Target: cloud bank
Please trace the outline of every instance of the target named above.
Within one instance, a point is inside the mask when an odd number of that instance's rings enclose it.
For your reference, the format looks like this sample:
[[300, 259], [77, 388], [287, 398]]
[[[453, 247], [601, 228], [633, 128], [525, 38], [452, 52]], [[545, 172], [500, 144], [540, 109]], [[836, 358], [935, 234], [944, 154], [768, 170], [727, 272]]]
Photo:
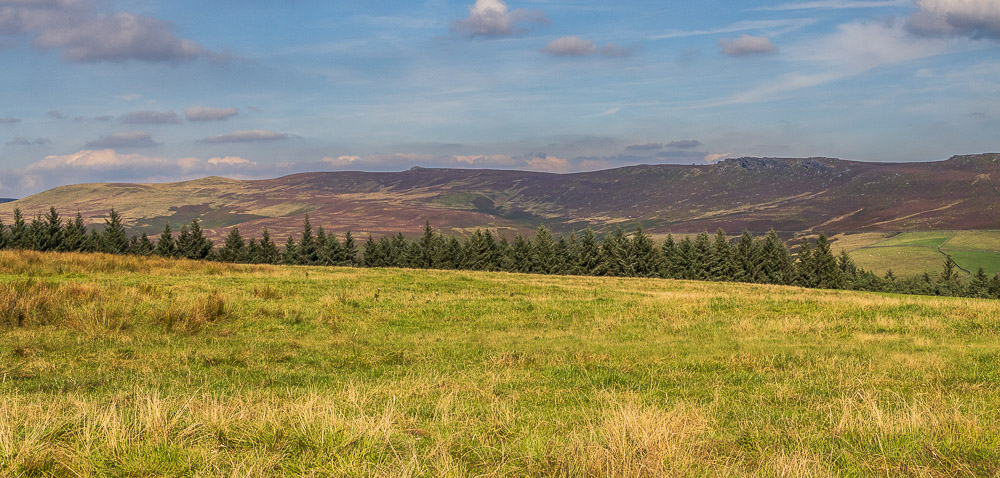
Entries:
[[184, 110], [184, 115], [188, 121], [197, 122], [218, 121], [222, 121], [235, 116], [239, 115], [239, 109], [235, 108], [216, 108], [200, 106], [194, 106]]
[[96, 140], [87, 143], [86, 146], [89, 149], [138, 148], [143, 148], [159, 146], [161, 144], [154, 140], [149, 132], [143, 131], [118, 133], [102, 137]]
[[768, 54], [776, 52], [777, 48], [767, 37], [761, 36], [752, 36], [745, 34], [733, 39], [720, 39], [717, 44], [722, 54], [732, 57], [739, 57], [762, 54]]
[[918, 35], [933, 36], [966, 36], [974, 38], [989, 38], [993, 40], [1000, 40], [1000, 1], [994, 0], [916, 0], [919, 11], [910, 16], [907, 23], [908, 30]]

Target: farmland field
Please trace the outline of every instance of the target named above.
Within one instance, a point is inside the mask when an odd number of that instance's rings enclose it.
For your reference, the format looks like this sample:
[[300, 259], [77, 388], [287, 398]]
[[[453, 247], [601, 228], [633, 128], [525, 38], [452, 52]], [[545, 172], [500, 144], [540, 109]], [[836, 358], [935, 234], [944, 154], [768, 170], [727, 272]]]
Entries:
[[787, 475], [990, 476], [1000, 474], [1000, 302], [718, 283], [407, 270], [246, 266], [98, 255], [0, 252], [0, 475], [121, 476], [775, 476]]
[[1000, 273], [1000, 231], [933, 231], [906, 233], [883, 237], [871, 233], [835, 236], [834, 248], [846, 250], [860, 267], [882, 274], [891, 269], [897, 276], [911, 276], [924, 273], [937, 274], [941, 269], [946, 254], [951, 255], [958, 265], [967, 273], [974, 273], [981, 266], [988, 275]]

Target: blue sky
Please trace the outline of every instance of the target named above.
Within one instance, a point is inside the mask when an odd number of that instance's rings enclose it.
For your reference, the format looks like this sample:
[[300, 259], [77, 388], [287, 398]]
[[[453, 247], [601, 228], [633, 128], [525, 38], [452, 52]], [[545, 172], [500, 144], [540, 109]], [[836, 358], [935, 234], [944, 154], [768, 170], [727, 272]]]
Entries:
[[168, 181], [212, 175], [251, 178], [314, 170], [404, 170], [413, 166], [509, 168], [569, 172], [644, 163], [702, 164], [734, 156], [827, 156], [869, 161], [922, 161], [1000, 149], [1000, 6], [996, 0], [912, 0], [700, 1], [696, 2], [555, 0], [310, 1], [0, 0], [0, 196], [18, 197], [62, 184], [101, 181]]

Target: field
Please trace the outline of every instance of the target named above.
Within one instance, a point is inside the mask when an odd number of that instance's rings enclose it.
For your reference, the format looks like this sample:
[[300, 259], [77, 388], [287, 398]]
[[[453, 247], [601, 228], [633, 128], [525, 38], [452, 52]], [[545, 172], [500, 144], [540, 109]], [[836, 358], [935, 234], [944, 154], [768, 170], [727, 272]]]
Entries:
[[717, 283], [400, 270], [244, 266], [97, 255], [0, 252], [0, 476], [857, 476], [996, 476], [1000, 467], [1000, 301], [918, 297]]
[[990, 275], [1000, 273], [1000, 231], [934, 231], [904, 233], [893, 235], [868, 233], [836, 236], [833, 245], [836, 250], [847, 250], [860, 267], [883, 274], [890, 269], [898, 276], [912, 276], [927, 272], [933, 276], [940, 272], [946, 254], [951, 255], [956, 262], [967, 274], [976, 272], [979, 267], [983, 267], [985, 272]]

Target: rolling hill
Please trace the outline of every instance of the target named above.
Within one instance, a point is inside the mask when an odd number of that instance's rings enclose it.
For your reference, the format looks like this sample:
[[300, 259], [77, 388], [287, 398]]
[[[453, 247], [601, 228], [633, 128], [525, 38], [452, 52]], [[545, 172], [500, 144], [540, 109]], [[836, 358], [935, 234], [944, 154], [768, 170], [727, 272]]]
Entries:
[[1000, 176], [1000, 154], [956, 156], [944, 161], [913, 163], [873, 163], [824, 158], [739, 158], [708, 165], [644, 165], [592, 172], [564, 174], [500, 170], [414, 168], [400, 173], [322, 172], [297, 174], [275, 179], [242, 181], [216, 177], [166, 184], [89, 184], [64, 186], [0, 206], [0, 217], [8, 219], [15, 206], [31, 216], [54, 206], [67, 216], [78, 211], [91, 222], [101, 222], [110, 208], [116, 208], [134, 229], [157, 233], [168, 220], [174, 226], [199, 217], [210, 235], [220, 237], [229, 226], [239, 225], [243, 232], [256, 235], [265, 225], [278, 237], [299, 230], [304, 215], [335, 233], [351, 230], [358, 234], [417, 233], [426, 220], [448, 233], [464, 234], [477, 227], [492, 227], [504, 233], [528, 232], [543, 223], [557, 232], [593, 227], [598, 230], [641, 224], [651, 232], [694, 232], [722, 228], [729, 231], [774, 229], [787, 232], [896, 232], [930, 230], [1000, 230], [1000, 191], [994, 183]]

